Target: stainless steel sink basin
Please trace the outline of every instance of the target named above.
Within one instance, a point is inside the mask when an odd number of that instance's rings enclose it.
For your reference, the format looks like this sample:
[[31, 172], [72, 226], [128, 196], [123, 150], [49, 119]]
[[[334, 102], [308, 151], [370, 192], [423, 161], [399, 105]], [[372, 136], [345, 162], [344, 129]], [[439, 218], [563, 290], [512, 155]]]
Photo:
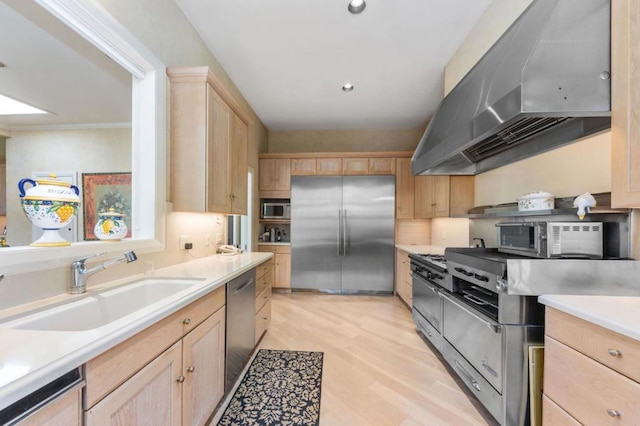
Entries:
[[123, 318], [150, 305], [172, 296], [195, 285], [204, 283], [202, 278], [146, 278], [94, 294], [89, 294], [81, 299], [52, 307], [0, 324], [0, 328], [6, 328], [30, 330], [65, 331], [85, 331], [101, 327]]

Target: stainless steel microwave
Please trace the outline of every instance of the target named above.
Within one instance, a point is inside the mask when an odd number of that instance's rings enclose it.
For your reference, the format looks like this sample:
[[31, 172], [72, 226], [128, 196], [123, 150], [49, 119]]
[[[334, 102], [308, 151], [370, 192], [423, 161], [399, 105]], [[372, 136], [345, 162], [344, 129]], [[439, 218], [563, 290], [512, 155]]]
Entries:
[[578, 257], [597, 258], [603, 258], [603, 222], [521, 222], [519, 223], [498, 223], [498, 251], [523, 256], [540, 258]]
[[290, 203], [265, 202], [262, 206], [262, 210], [261, 219], [290, 219], [291, 215], [291, 207]]

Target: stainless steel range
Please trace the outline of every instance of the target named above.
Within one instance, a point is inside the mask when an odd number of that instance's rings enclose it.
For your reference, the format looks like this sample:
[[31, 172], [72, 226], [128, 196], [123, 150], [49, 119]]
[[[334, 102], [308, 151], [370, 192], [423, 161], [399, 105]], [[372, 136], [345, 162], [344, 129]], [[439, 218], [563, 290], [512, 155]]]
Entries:
[[525, 346], [543, 341], [543, 307], [532, 296], [510, 296], [497, 293], [495, 284], [506, 277], [506, 265], [498, 259], [489, 260], [482, 267], [470, 268], [462, 262], [447, 249], [445, 256], [419, 255], [410, 255], [413, 287], [413, 304], [412, 315], [419, 331], [428, 339], [493, 416], [502, 424], [524, 424], [528, 416], [528, 363]]
[[502, 425], [529, 425], [528, 346], [542, 343], [544, 331], [544, 307], [536, 301], [539, 294], [587, 294], [640, 295], [640, 262], [631, 259], [607, 258], [600, 260], [578, 259], [537, 259], [499, 252], [496, 248], [447, 248], [444, 256], [410, 255], [413, 287], [413, 317], [418, 329], [434, 346], [476, 397]]

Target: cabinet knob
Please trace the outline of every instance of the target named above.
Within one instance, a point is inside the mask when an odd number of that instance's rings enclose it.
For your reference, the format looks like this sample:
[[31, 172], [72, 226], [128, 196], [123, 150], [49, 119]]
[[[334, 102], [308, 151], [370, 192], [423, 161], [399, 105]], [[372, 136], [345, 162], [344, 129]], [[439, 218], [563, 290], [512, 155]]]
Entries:
[[183, 324], [188, 325], [192, 322], [191, 321], [190, 318], [186, 318], [183, 320]]
[[179, 377], [178, 375], [177, 382], [179, 383], [183, 383], [185, 381], [185, 377], [181, 375]]
[[190, 373], [194, 372], [195, 368], [194, 366], [190, 366], [188, 367], [187, 367], [186, 371]]
[[611, 417], [615, 417], [613, 418], [620, 417], [621, 417], [622, 413], [620, 411], [612, 409], [608, 409], [607, 412], [607, 414]]
[[622, 352], [616, 349], [609, 349], [608, 352], [609, 355], [613, 357], [620, 357], [622, 354]]

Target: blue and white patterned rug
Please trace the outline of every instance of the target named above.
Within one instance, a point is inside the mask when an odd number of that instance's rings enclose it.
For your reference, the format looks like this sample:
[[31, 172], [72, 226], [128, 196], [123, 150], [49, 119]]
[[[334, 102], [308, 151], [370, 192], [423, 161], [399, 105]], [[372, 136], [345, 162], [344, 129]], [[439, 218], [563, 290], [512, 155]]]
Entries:
[[221, 426], [240, 425], [266, 425], [270, 426], [281, 425], [319, 425], [323, 352], [289, 351], [260, 349], [255, 357], [217, 424]]

